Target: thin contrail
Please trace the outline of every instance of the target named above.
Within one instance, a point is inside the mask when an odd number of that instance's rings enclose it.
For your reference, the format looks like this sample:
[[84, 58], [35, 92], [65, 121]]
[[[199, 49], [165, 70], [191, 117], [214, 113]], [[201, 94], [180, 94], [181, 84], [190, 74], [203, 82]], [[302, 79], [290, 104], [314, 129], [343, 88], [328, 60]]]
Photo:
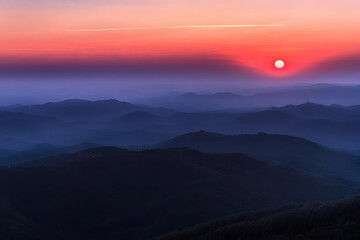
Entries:
[[247, 25], [195, 25], [179, 26], [175, 26], [155, 27], [133, 27], [113, 28], [109, 28], [89, 29], [79, 29], [71, 30], [69, 31], [76, 32], [98, 32], [111, 31], [132, 30], [143, 30], [164, 29], [174, 29], [195, 28], [241, 28], [262, 27], [282, 27], [285, 25], [281, 24], [263, 24], [261, 25], [249, 24]]

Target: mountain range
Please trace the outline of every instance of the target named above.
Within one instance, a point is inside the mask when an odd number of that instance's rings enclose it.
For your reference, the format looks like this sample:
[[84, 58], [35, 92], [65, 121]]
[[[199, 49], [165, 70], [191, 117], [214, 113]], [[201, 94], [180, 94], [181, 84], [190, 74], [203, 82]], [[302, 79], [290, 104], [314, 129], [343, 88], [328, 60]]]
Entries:
[[164, 141], [173, 137], [202, 129], [212, 132], [217, 132], [225, 134], [254, 134], [261, 132], [289, 135], [305, 138], [329, 147], [344, 150], [358, 154], [360, 150], [360, 109], [359, 105], [349, 106], [331, 105], [327, 106], [313, 103], [306, 103], [299, 105], [289, 105], [245, 112], [232, 111], [192, 112], [180, 112], [163, 108], [156, 108], [112, 100], [88, 101], [75, 99], [61, 102], [26, 106], [16, 105], [0, 109], [0, 148], [5, 150], [26, 151], [34, 145], [43, 143], [61, 146], [77, 145], [85, 142], [89, 142], [99, 145], [124, 146], [129, 145], [149, 145]]
[[70, 154], [66, 154], [28, 162], [24, 165], [0, 168], [0, 189], [1, 233], [11, 239], [148, 239], [174, 230], [238, 212], [254, 210], [261, 208], [276, 207], [286, 204], [336, 199], [358, 192], [354, 188], [341, 183], [328, 182], [324, 178], [286, 167], [272, 164], [252, 158], [240, 153], [222, 154], [201, 153], [197, 151], [183, 148], [175, 149], [132, 151], [111, 147], [101, 147]]
[[332, 150], [313, 142], [301, 138], [283, 135], [278, 135], [262, 133], [250, 135], [226, 135], [215, 133], [209, 133], [204, 131], [200, 131], [176, 137], [165, 142], [152, 146], [152, 148], [177, 148], [188, 147], [199, 151], [213, 153], [243, 153], [256, 158], [261, 159], [270, 163], [294, 168], [311, 174], [341, 178], [360, 183], [360, 157], [344, 152]]
[[6, 108], [12, 111], [36, 115], [49, 116], [60, 118], [70, 119], [96, 118], [96, 117], [100, 118], [105, 117], [109, 115], [119, 115], [119, 116], [137, 111], [145, 111], [150, 113], [154, 113], [160, 115], [168, 115], [172, 113], [172, 111], [168, 109], [160, 108], [154, 108], [146, 106], [141, 105], [137, 105], [112, 99], [106, 100], [102, 100], [92, 101], [77, 99], [70, 99], [65, 101], [55, 102], [51, 102], [43, 104], [24, 106], [19, 105]]
[[280, 107], [289, 104], [298, 105], [307, 102], [314, 102], [326, 105], [336, 104], [348, 106], [351, 105], [357, 105], [360, 101], [360, 85], [352, 85], [348, 86], [344, 85], [322, 84], [315, 84], [311, 85], [303, 85], [283, 87], [278, 87], [263, 89], [251, 89], [238, 93], [226, 92], [202, 94], [191, 92], [161, 96], [138, 100], [137, 102], [153, 106], [170, 108], [179, 111], [212, 111], [228, 109], [245, 110], [256, 108]]

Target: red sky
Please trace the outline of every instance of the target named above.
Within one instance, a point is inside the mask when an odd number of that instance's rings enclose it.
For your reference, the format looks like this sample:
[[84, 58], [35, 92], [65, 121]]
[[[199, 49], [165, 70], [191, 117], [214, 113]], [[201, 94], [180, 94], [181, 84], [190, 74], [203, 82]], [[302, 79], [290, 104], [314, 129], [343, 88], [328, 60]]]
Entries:
[[[174, 58], [178, 56], [219, 56], [227, 59], [238, 65], [252, 68], [260, 73], [274, 76], [281, 75], [295, 75], [305, 71], [316, 63], [329, 59], [340, 59], [344, 56], [360, 53], [360, 1], [354, 0], [245, 0], [241, 1], [229, 0], [170, 1], [158, 0], [92, 0], [88, 1], [78, 0], [71, 1], [41, 0], [26, 1], [22, 0], [2, 0], [0, 4], [0, 57], [3, 62], [10, 58], [15, 64], [26, 59], [27, 62], [44, 60], [57, 62], [59, 58], [75, 61], [93, 60], [111, 58], [131, 59]], [[285, 61], [285, 69], [277, 70], [273, 63], [278, 59]]]

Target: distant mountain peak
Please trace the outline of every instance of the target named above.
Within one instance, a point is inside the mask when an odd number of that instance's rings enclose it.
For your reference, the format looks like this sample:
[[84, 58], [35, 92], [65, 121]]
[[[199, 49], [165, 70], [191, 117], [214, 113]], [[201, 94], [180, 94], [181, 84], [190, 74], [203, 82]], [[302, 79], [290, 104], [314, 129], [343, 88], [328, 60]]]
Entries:
[[67, 99], [62, 101], [54, 102], [49, 102], [46, 104], [52, 104], [61, 103], [59, 104], [64, 103], [79, 103], [90, 102], [89, 100], [79, 99], [76, 98], [72, 99]]
[[104, 99], [100, 100], [93, 101], [95, 102], [106, 102], [121, 103], [128, 103], [126, 102], [120, 101], [116, 99]]
[[308, 101], [303, 104], [298, 105], [300, 106], [325, 106], [321, 104], [318, 104], [311, 102]]

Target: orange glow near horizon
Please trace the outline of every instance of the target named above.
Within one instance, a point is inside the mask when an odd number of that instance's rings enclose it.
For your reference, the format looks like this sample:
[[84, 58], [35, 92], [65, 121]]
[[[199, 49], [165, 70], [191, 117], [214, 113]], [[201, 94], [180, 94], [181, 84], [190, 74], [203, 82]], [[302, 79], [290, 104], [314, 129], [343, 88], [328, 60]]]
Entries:
[[[93, 1], [89, 4], [65, 3], [48, 4], [53, 1], [37, 0], [32, 6], [23, 7], [20, 0], [5, 0], [5, 3], [0, 3], [1, 14], [0, 19], [0, 57], [20, 57], [79, 58], [86, 57], [95, 59], [99, 56], [114, 55], [145, 58], [182, 55], [217, 55], [224, 56], [241, 65], [255, 69], [261, 73], [279, 76], [294, 74], [309, 66], [327, 58], [360, 51], [360, 18], [358, 14], [360, 7], [360, 1], [342, 0], [323, 1], [297, 0], [292, 1], [276, 0], [270, 2], [264, 0], [219, 2], [219, 0], [192, 2], [187, 0], [167, 3], [157, 0], [141, 0], [134, 3], [120, 3], [120, 1]], [[283, 59], [286, 65], [282, 70], [274, 68], [274, 62], [278, 59]], [[240, 25], [232, 27], [228, 25]]]

